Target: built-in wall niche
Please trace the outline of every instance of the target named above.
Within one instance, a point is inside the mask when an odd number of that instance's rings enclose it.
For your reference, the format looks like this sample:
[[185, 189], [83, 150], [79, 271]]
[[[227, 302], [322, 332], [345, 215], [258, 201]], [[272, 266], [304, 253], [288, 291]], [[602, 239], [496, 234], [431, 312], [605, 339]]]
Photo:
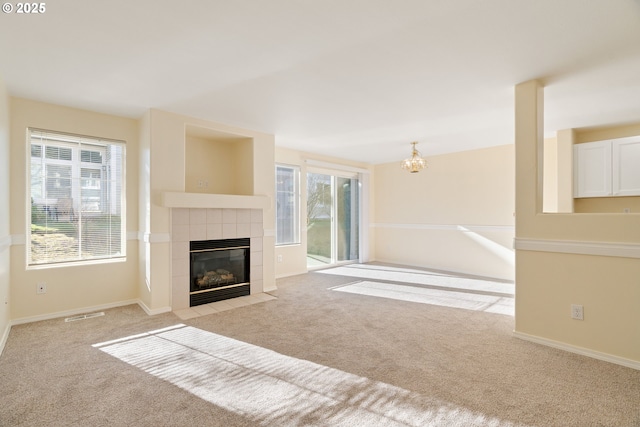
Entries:
[[187, 125], [185, 131], [185, 191], [189, 193], [200, 193], [242, 195], [253, 195], [253, 139], [240, 135], [236, 135], [211, 129]]

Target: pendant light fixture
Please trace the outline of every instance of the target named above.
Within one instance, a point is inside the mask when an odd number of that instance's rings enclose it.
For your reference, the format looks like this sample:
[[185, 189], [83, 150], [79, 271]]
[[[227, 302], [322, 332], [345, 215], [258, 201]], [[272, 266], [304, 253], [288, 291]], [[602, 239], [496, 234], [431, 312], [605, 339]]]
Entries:
[[406, 159], [402, 161], [401, 165], [402, 169], [404, 169], [412, 173], [416, 173], [425, 168], [426, 168], [427, 164], [426, 160], [421, 157], [419, 152], [416, 148], [417, 142], [412, 142], [412, 153], [411, 157]]

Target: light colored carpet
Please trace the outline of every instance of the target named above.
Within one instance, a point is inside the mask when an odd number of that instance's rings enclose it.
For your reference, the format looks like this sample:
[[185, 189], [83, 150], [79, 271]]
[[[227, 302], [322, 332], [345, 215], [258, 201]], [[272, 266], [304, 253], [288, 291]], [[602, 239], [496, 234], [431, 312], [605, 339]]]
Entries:
[[[387, 273], [357, 281], [353, 276], [319, 272], [278, 280], [278, 299], [183, 321], [170, 313], [149, 318], [137, 305], [106, 310], [104, 316], [68, 323], [58, 319], [13, 327], [0, 362], [0, 425], [5, 426], [335, 426], [640, 426], [640, 372], [512, 338], [513, 316], [484, 311], [438, 305], [428, 298], [450, 298], [441, 291], [466, 292], [471, 296], [510, 298], [507, 290], [481, 287], [463, 290], [451, 276], [441, 275], [441, 284], [389, 280], [391, 268], [359, 266], [368, 275], [376, 270]], [[392, 296], [410, 285], [411, 294], [421, 295], [418, 301], [346, 290], [365, 282], [364, 288], [392, 290]], [[437, 279], [439, 273], [411, 272]]]
[[337, 291], [378, 297], [448, 307], [510, 315], [514, 315], [514, 300], [513, 296], [488, 295], [480, 293], [463, 292], [451, 290], [435, 289], [427, 287], [376, 281], [359, 281], [352, 283], [331, 288]]

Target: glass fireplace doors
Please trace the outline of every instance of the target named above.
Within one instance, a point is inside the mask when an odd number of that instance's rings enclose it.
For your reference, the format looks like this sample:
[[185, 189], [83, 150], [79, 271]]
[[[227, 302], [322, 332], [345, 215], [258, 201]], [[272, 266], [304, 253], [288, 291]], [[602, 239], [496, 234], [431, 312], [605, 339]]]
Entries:
[[250, 238], [242, 238], [234, 239], [195, 241], [190, 242], [190, 306], [194, 306], [250, 294]]

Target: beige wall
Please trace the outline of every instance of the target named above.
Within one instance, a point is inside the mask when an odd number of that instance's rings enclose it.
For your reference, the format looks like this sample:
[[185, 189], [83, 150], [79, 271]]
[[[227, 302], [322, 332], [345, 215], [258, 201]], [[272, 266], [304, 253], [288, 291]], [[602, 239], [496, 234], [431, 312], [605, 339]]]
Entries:
[[[542, 179], [543, 89], [536, 81], [516, 85], [516, 335], [521, 337], [634, 367], [640, 368], [640, 258], [640, 214], [542, 214]], [[584, 321], [571, 319], [570, 304], [581, 304], [584, 308]]]
[[410, 174], [400, 168], [398, 162], [375, 166], [375, 254], [378, 261], [425, 267], [463, 273], [510, 280], [514, 279], [514, 263], [512, 245], [514, 233], [514, 145], [509, 145], [428, 157], [428, 168], [416, 174]]
[[557, 157], [558, 143], [557, 138], [544, 138], [544, 159], [543, 194], [543, 211], [553, 213], [558, 212], [558, 155]]
[[[276, 277], [283, 277], [307, 272], [306, 253], [307, 242], [306, 223], [306, 176], [308, 167], [307, 160], [324, 163], [340, 167], [361, 169], [367, 171], [369, 186], [369, 192], [366, 199], [370, 204], [366, 207], [369, 213], [369, 220], [372, 221], [373, 178], [371, 173], [373, 168], [365, 164], [332, 157], [318, 155], [280, 147], [276, 147], [275, 158], [275, 163], [300, 167], [301, 197], [300, 222], [301, 226], [300, 235], [300, 244], [279, 246], [275, 248], [276, 261], [275, 266]], [[369, 227], [369, 238], [366, 250], [371, 260], [375, 258], [373, 243], [373, 230]]]
[[[11, 195], [10, 199], [11, 215], [11, 234], [15, 239], [11, 248], [11, 316], [16, 322], [99, 306], [106, 306], [134, 300], [138, 297], [137, 282], [138, 256], [137, 240], [133, 239], [127, 241], [127, 257], [125, 262], [119, 262], [26, 270], [25, 245], [27, 229], [27, 192], [26, 169], [28, 152], [25, 137], [27, 128], [32, 127], [126, 141], [126, 162], [127, 232], [135, 234], [138, 228], [138, 121], [17, 98], [12, 98], [10, 103], [11, 123]], [[44, 294], [35, 294], [37, 282], [46, 282], [48, 291]]]
[[575, 199], [574, 204], [576, 213], [614, 213], [625, 214], [627, 209], [632, 213], [640, 213], [640, 197], [595, 197], [593, 198], [581, 198]]
[[1, 353], [7, 338], [10, 327], [10, 246], [11, 242], [10, 231], [9, 205], [10, 195], [10, 163], [9, 158], [10, 154], [9, 137], [9, 99], [5, 87], [4, 82], [0, 76], [0, 353]]
[[185, 142], [185, 188], [187, 192], [198, 193], [247, 195], [253, 195], [253, 161], [252, 142], [251, 138], [222, 140], [200, 138], [187, 135]]
[[572, 213], [574, 209], [573, 186], [573, 146], [575, 138], [575, 132], [571, 129], [558, 131], [556, 137], [544, 139], [543, 178], [543, 211], [550, 213]]

